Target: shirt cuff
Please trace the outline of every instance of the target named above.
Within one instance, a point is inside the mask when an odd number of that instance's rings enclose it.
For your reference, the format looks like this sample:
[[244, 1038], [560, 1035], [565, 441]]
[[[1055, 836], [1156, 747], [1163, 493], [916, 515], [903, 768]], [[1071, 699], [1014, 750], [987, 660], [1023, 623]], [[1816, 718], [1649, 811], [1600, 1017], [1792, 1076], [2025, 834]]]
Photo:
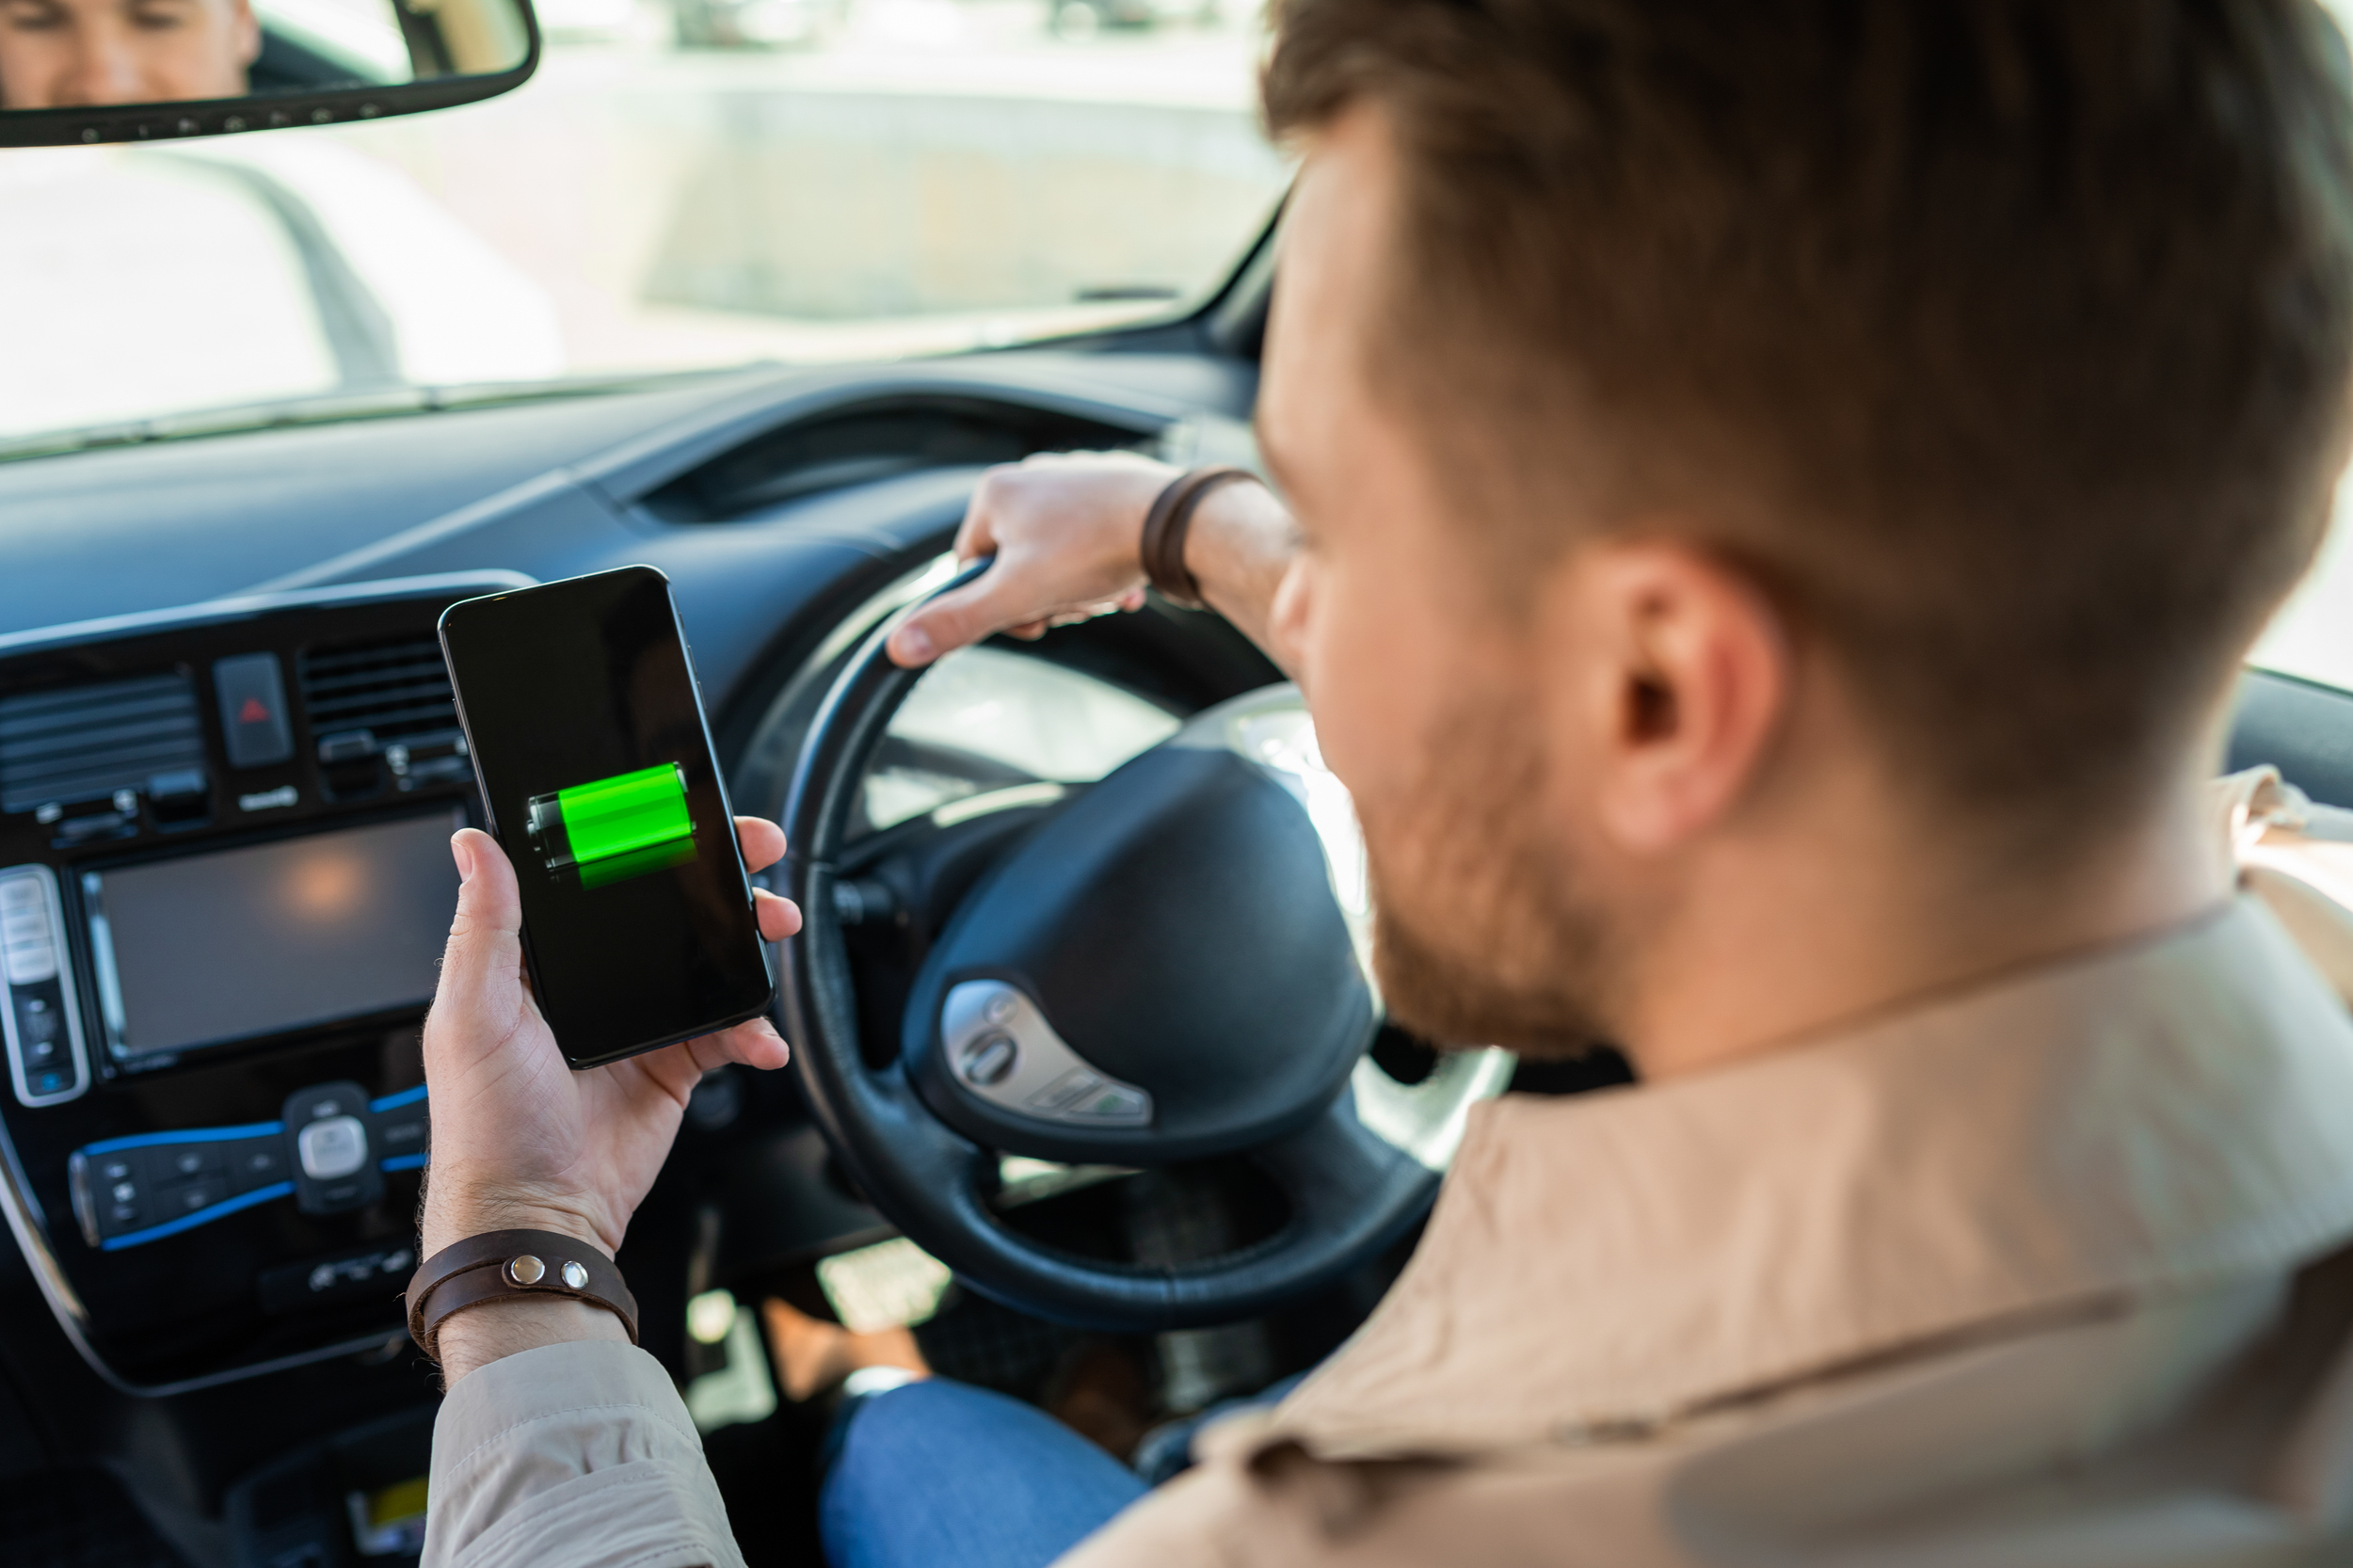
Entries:
[[699, 1434], [667, 1375], [654, 1357], [634, 1347], [599, 1339], [539, 1347], [492, 1361], [465, 1377], [444, 1400], [435, 1426], [426, 1538], [420, 1568], [513, 1568], [560, 1561], [571, 1568], [743, 1568], [723, 1503], [707, 1465]]

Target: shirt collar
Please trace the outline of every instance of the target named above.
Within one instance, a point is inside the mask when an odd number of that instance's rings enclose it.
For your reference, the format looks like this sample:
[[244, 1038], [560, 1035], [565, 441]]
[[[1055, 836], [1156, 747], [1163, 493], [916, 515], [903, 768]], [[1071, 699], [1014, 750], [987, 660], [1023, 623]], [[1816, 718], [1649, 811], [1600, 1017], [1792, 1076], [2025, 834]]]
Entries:
[[2270, 916], [2246, 898], [2187, 928], [1995, 982], [1801, 1047], [1687, 1079], [1551, 1101], [1513, 1096], [1480, 1108], [1413, 1262], [1357, 1336], [1280, 1408], [1273, 1429], [1327, 1454], [1469, 1450], [1639, 1424], [1902, 1348], [2018, 1318], [2192, 1287], [2233, 1273], [2290, 1267], [2353, 1234], [2353, 1023]]

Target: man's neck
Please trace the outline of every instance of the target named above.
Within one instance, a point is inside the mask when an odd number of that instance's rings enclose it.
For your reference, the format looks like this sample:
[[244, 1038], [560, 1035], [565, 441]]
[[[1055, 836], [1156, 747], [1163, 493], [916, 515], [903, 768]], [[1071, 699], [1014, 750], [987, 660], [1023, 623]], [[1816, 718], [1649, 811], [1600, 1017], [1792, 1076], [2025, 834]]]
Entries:
[[1624, 1028], [1629, 1053], [1645, 1080], [1668, 1078], [1787, 1048], [1946, 992], [2179, 925], [2222, 904], [2233, 877], [2194, 769], [2184, 769], [2184, 783], [2128, 824], [2098, 823], [2099, 841], [2061, 859], [1987, 855], [1954, 833], [1861, 810], [1814, 835], [1768, 835], [1733, 843], [1695, 873], [1675, 919], [1647, 949]]

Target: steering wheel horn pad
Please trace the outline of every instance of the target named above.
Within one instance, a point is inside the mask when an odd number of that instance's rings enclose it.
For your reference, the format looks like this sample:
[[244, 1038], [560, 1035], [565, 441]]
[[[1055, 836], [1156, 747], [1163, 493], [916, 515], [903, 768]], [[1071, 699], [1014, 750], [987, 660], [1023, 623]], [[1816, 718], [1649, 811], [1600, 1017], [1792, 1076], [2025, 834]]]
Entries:
[[[976, 1141], [1006, 1152], [1064, 1161], [1128, 1165], [1197, 1160], [1257, 1146], [1302, 1128], [1337, 1095], [1377, 1028], [1374, 1007], [1329, 882], [1321, 843], [1304, 806], [1264, 769], [1225, 744], [1223, 712], [1215, 709], [1169, 742], [1142, 754], [1082, 792], [1001, 860], [967, 897], [918, 971], [905, 1015], [901, 1055], [919, 1092], [941, 1119]], [[970, 1086], [950, 1061], [942, 1034], [946, 1000], [957, 984], [984, 979], [1004, 982], [1030, 999], [1078, 1058], [1107, 1079], [1145, 1090], [1154, 1111], [1148, 1127], [1094, 1127], [1011, 1111]]]

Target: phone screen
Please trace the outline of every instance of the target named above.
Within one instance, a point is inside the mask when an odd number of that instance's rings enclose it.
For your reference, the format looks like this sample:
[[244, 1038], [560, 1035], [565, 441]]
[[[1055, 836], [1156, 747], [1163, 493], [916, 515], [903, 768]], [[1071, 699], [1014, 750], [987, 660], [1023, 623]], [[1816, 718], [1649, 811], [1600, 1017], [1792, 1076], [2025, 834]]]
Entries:
[[458, 603], [443, 613], [441, 639], [490, 825], [514, 866], [520, 888], [525, 948], [539, 1005], [567, 1058], [576, 1067], [609, 1061], [749, 1017], [766, 1007], [773, 990], [745, 873], [666, 579], [652, 568], [633, 567]]

